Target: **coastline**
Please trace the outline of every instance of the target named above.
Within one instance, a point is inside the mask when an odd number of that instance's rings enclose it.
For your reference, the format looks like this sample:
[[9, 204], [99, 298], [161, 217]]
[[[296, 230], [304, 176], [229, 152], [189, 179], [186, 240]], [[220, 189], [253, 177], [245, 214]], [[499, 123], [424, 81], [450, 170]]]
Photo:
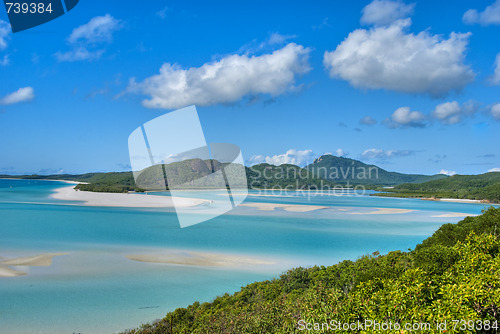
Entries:
[[481, 200], [462, 199], [444, 198], [421, 198], [421, 200], [432, 201], [452, 202], [461, 203], [481, 203], [494, 204], [487, 201]]
[[55, 189], [55, 193], [49, 197], [59, 200], [84, 202], [83, 206], [114, 207], [150, 208], [164, 208], [183, 207], [181, 208], [193, 207], [208, 203], [210, 202], [202, 199], [188, 198], [176, 198], [175, 207], [171, 197], [150, 195], [144, 194], [145, 195], [129, 193], [111, 193], [91, 192], [76, 190], [72, 187], [64, 187]]

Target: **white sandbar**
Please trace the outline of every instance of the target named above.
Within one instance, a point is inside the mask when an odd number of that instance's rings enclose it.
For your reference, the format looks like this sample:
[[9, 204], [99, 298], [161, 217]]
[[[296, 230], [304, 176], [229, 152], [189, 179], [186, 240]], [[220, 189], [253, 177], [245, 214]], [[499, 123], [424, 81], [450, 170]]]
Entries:
[[19, 276], [26, 275], [26, 273], [12, 269], [6, 266], [0, 265], [0, 277], [14, 277]]
[[23, 257], [5, 260], [0, 260], [0, 265], [19, 266], [51, 266], [53, 257], [58, 256], [66, 255], [70, 253], [48, 253], [27, 257]]
[[374, 211], [366, 212], [349, 212], [349, 214], [356, 214], [361, 215], [374, 214], [372, 215], [381, 214], [402, 214], [412, 212], [416, 210], [405, 209], [389, 208], [373, 208], [375, 209]]
[[272, 211], [278, 208], [281, 208], [286, 211], [293, 212], [306, 212], [323, 209], [327, 209], [330, 207], [325, 206], [303, 205], [284, 204], [272, 203], [245, 203], [238, 206], [244, 206], [257, 208], [258, 210], [267, 211]]
[[458, 213], [445, 213], [447, 214], [443, 214], [432, 216], [434, 218], [452, 218], [461, 217], [474, 216], [478, 216], [478, 214], [459, 213]]
[[[76, 190], [71, 187], [64, 187], [62, 188], [56, 189], [56, 193], [51, 195], [52, 198], [60, 200], [77, 201], [84, 202], [84, 205], [89, 206], [118, 207], [146, 207], [151, 208], [174, 207], [173, 201], [171, 197], [165, 196], [147, 195], [124, 193], [106, 193], [82, 191]], [[178, 207], [191, 207], [200, 205], [208, 202], [207, 200], [190, 198], [184, 198], [176, 197], [175, 206]]]
[[262, 259], [243, 256], [211, 253], [206, 253], [191, 251], [184, 251], [172, 250], [166, 252], [151, 254], [137, 254], [127, 255], [126, 258], [135, 261], [153, 263], [175, 264], [180, 265], [205, 266], [228, 267], [259, 265], [270, 265], [276, 263], [271, 261]]

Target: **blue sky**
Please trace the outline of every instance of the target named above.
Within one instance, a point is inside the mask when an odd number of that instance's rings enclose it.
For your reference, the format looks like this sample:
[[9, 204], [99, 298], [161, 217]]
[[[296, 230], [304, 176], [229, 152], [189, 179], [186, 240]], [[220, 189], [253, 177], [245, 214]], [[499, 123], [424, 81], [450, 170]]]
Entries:
[[146, 2], [81, 0], [77, 7], [58, 19], [25, 31], [11, 34], [5, 11], [0, 11], [0, 173], [79, 173], [95, 171], [121, 171], [130, 169], [127, 140], [131, 132], [142, 124], [167, 112], [192, 104], [196, 105], [208, 142], [227, 142], [239, 145], [248, 164], [266, 161], [277, 164], [287, 162], [305, 165], [324, 153], [346, 156], [399, 172], [435, 174], [444, 171], [473, 175], [500, 168], [500, 5], [500, 0], [467, 1], [408, 1], [296, 1], [218, 1]]

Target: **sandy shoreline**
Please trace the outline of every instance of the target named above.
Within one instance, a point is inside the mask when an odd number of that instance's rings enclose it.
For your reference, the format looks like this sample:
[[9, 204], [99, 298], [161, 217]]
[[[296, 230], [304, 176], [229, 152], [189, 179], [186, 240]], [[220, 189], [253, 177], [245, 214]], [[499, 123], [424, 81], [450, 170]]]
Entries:
[[286, 211], [291, 212], [306, 212], [318, 210], [322, 209], [326, 209], [330, 208], [326, 206], [302, 205], [286, 204], [270, 203], [245, 203], [238, 205], [241, 206], [252, 207], [262, 211], [272, 211], [278, 208], [281, 208]]
[[452, 213], [448, 213], [437, 215], [432, 216], [430, 217], [437, 218], [461, 218], [469, 216], [478, 216], [478, 214], [460, 213], [456, 213], [450, 212]]
[[62, 182], [70, 184], [88, 184], [85, 182], [81, 182], [65, 180], [44, 179], [30, 179], [12, 178], [0, 178], [0, 179], [7, 180], [20, 180], [45, 181]]
[[15, 258], [11, 259], [6, 259], [1, 256], [0, 263], [0, 277], [13, 277], [27, 275], [26, 272], [21, 271], [11, 268], [11, 266], [23, 266], [27, 267], [36, 266], [48, 266], [52, 265], [53, 257], [58, 256], [68, 255], [70, 253], [46, 253], [33, 256]]
[[173, 264], [178, 265], [201, 266], [224, 267], [256, 266], [254, 265], [271, 265], [276, 263], [271, 261], [252, 257], [211, 253], [191, 251], [171, 250], [162, 253], [146, 254], [137, 254], [125, 255], [130, 260], [141, 262], [154, 263]]
[[16, 266], [51, 266], [53, 257], [58, 256], [68, 255], [70, 253], [45, 253], [47, 254], [42, 254], [34, 256], [16, 258], [12, 259], [2, 260], [0, 262], [1, 265]]
[[375, 210], [368, 212], [348, 212], [349, 214], [364, 215], [370, 214], [374, 215], [383, 214], [401, 214], [413, 212], [416, 210], [407, 209], [389, 208], [372, 208]]
[[[165, 196], [147, 195], [123, 193], [107, 193], [80, 191], [72, 188], [74, 187], [63, 187], [55, 190], [56, 192], [50, 196], [57, 200], [77, 201], [84, 202], [85, 207], [86, 206], [119, 207], [160, 208], [165, 208], [174, 207], [173, 201], [171, 197]], [[175, 207], [193, 207], [210, 202], [202, 199], [186, 198], [176, 198]]]
[[458, 203], [486, 203], [480, 200], [462, 199], [444, 198], [422, 198], [422, 200], [433, 201], [453, 202]]

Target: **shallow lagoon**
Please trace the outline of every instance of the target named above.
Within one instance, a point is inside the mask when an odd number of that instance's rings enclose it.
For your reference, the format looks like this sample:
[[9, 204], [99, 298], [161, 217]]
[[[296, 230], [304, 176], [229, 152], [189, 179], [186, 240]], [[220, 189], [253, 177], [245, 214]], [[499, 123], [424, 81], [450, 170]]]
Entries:
[[[161, 318], [166, 312], [196, 301], [208, 301], [225, 292], [233, 292], [252, 281], [269, 279], [294, 266], [329, 265], [345, 259], [353, 259], [377, 251], [385, 253], [391, 250], [411, 248], [433, 233], [441, 224], [460, 220], [459, 214], [480, 214], [485, 204], [455, 203], [363, 196], [352, 194], [341, 196], [310, 196], [305, 193], [265, 193], [272, 196], [259, 196], [259, 192], [251, 192], [243, 207], [204, 223], [181, 230], [172, 209], [133, 209], [81, 206], [71, 202], [51, 199], [50, 195], [56, 188], [69, 185], [60, 182], [25, 180], [0, 180], [0, 256], [6, 259], [56, 252], [68, 252], [68, 255], [54, 257], [52, 265], [47, 267], [12, 267], [28, 275], [15, 277], [0, 277], [0, 333], [113, 333]], [[244, 265], [233, 267], [208, 267], [131, 261], [125, 257], [130, 254], [155, 254], [166, 250], [176, 250], [228, 254], [268, 260], [274, 264]], [[258, 203], [323, 206], [327, 208], [306, 212], [290, 212], [280, 208], [273, 210], [259, 210]], [[414, 210], [406, 213], [372, 214], [381, 208]]]

